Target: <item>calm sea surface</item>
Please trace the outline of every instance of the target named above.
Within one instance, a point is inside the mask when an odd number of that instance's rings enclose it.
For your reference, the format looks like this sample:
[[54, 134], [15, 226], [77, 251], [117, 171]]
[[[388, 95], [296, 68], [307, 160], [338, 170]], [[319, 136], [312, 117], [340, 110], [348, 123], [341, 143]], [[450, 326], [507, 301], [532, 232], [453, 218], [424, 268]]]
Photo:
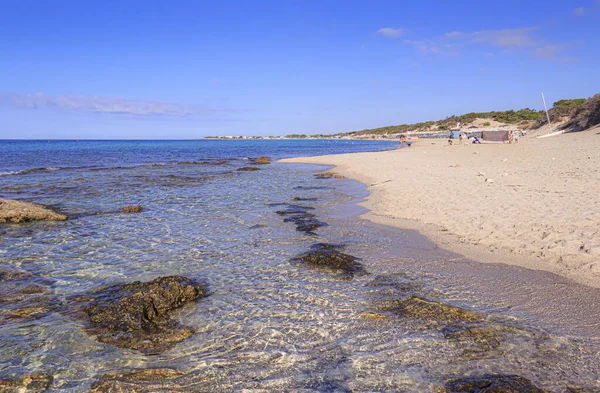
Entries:
[[[330, 168], [320, 166], [276, 163], [278, 158], [395, 149], [395, 142], [327, 140], [249, 141], [0, 141], [0, 197], [46, 204], [72, 217], [66, 221], [0, 226], [0, 269], [29, 273], [27, 280], [46, 289], [44, 294], [10, 294], [11, 281], [0, 282], [0, 379], [15, 379], [30, 373], [52, 376], [49, 391], [86, 392], [107, 376], [159, 368], [174, 372], [166, 382], [127, 380], [141, 391], [280, 391], [319, 392], [382, 391], [429, 392], [453, 378], [491, 374], [516, 374], [554, 392], [564, 392], [569, 387], [599, 388], [600, 291], [577, 285], [550, 274], [511, 267], [476, 263], [442, 250], [414, 232], [381, 227], [357, 218], [356, 202], [367, 195], [366, 187], [348, 179], [318, 179], [314, 175]], [[166, 275], [182, 275], [208, 284], [210, 295], [173, 313], [176, 319], [197, 332], [158, 356], [97, 342], [69, 312], [69, 297], [110, 285], [149, 280]], [[289, 261], [319, 242], [345, 245], [344, 252], [360, 258], [367, 274], [348, 279], [332, 272], [309, 269]], [[376, 305], [410, 296], [472, 310], [483, 317], [476, 322], [444, 323], [379, 310]], [[288, 202], [310, 207], [318, 219], [328, 224], [312, 233], [301, 232], [275, 212]], [[269, 156], [274, 162], [252, 172], [236, 171], [258, 156]], [[138, 214], [116, 213], [125, 205], [142, 205], [145, 211]], [[44, 302], [61, 305], [43, 311]], [[41, 306], [40, 313], [23, 312]]]

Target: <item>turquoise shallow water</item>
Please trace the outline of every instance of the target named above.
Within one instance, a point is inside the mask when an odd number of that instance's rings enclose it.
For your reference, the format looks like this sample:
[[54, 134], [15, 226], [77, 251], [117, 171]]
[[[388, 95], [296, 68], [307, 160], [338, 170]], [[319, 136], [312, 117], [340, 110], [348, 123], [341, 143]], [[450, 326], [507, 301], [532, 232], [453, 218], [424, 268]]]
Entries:
[[[104, 286], [177, 274], [207, 283], [211, 295], [177, 311], [174, 316], [197, 333], [162, 354], [151, 355], [96, 342], [68, 312], [51, 311], [30, 319], [6, 318], [13, 305], [0, 301], [0, 379], [35, 372], [54, 376], [49, 391], [86, 392], [104, 375], [163, 367], [177, 372], [178, 377], [164, 382], [163, 391], [242, 391], [246, 389], [317, 392], [368, 391], [430, 392], [449, 378], [490, 373], [519, 374], [544, 387], [560, 393], [570, 386], [598, 387], [598, 308], [600, 293], [547, 274], [517, 268], [478, 264], [439, 249], [417, 234], [373, 225], [356, 217], [355, 199], [367, 194], [363, 186], [348, 179], [318, 179], [313, 176], [327, 167], [271, 163], [254, 172], [238, 172], [237, 168], [249, 165], [248, 157], [267, 155], [274, 158], [394, 147], [388, 143], [347, 144], [343, 141], [210, 141], [181, 142], [65, 142], [60, 146], [37, 141], [9, 146], [10, 153], [0, 158], [0, 196], [45, 203], [73, 216], [69, 221], [0, 226], [0, 267], [31, 273], [30, 281], [48, 288], [46, 296], [68, 311], [68, 297]], [[484, 321], [470, 328], [488, 328], [495, 333], [484, 342], [452, 335], [439, 326], [376, 311], [372, 303], [406, 296], [400, 288], [407, 288], [430, 300], [459, 306], [483, 314]], [[289, 261], [319, 241], [346, 245], [344, 252], [359, 257], [368, 273], [348, 281], [335, 274], [305, 268]], [[296, 203], [314, 208], [314, 214], [329, 225], [309, 234], [297, 231], [294, 225], [276, 214], [278, 203]], [[140, 214], [115, 214], [121, 206], [139, 204], [146, 209]], [[294, 202], [295, 196], [315, 200]]]

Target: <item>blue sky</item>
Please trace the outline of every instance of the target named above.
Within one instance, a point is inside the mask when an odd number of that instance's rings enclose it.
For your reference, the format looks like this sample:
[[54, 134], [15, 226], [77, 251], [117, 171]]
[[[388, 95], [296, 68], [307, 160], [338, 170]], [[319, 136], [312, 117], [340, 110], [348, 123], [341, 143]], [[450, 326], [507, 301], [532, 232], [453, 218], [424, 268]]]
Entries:
[[588, 97], [600, 92], [600, 0], [524, 1], [449, 1], [443, 0], [397, 1], [116, 1], [4, 0], [0, 20], [0, 138], [194, 138], [212, 135], [283, 135], [291, 133], [331, 133], [436, 119], [467, 112], [542, 107], [540, 91], [552, 102], [562, 98]]

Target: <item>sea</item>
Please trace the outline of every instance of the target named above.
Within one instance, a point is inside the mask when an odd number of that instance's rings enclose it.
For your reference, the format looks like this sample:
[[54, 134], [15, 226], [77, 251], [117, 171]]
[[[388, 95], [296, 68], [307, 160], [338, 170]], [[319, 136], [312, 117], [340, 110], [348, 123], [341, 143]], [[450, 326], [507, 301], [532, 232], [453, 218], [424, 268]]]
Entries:
[[[417, 232], [377, 225], [361, 217], [369, 185], [343, 178], [321, 178], [315, 175], [335, 169], [326, 166], [277, 162], [283, 158], [389, 150], [397, 147], [397, 141], [319, 140], [69, 141], [52, 140], [0, 141], [0, 198], [16, 199], [43, 204], [69, 216], [69, 220], [0, 225], [0, 272], [17, 272], [36, 289], [13, 294], [14, 281], [0, 274], [0, 391], [86, 392], [90, 391], [199, 392], [429, 392], [452, 391], [453, 381], [485, 378], [515, 382], [515, 375], [551, 392], [590, 391], [600, 388], [600, 292], [549, 273], [472, 261], [438, 247]], [[113, 285], [144, 281], [177, 274], [205, 284], [209, 295], [172, 312], [172, 318], [195, 331], [190, 337], [157, 354], [101, 343], [86, 329], [85, 322], [75, 317], [71, 299]], [[318, 244], [338, 245], [343, 253], [356, 257], [365, 271], [350, 277], [338, 271], [308, 266], [296, 259]], [[309, 210], [324, 225], [306, 233], [277, 211], [298, 207]], [[128, 214], [118, 211], [126, 205], [142, 205], [143, 212]], [[269, 156], [271, 164], [254, 165], [254, 157]], [[477, 318], [453, 318], [463, 311]], [[237, 171], [244, 167], [257, 167], [256, 171]]]

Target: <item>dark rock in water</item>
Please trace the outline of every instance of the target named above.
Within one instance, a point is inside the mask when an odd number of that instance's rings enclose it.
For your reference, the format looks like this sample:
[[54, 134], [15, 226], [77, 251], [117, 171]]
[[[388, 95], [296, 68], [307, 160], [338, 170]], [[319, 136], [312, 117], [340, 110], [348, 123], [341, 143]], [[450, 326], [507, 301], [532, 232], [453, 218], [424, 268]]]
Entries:
[[294, 197], [293, 200], [296, 201], [317, 201], [317, 198], [315, 197], [305, 197], [307, 198], [301, 197]]
[[291, 204], [285, 204], [289, 207], [286, 209], [277, 211], [276, 213], [280, 215], [286, 215], [303, 214], [307, 213], [308, 210], [315, 210], [313, 209], [315, 208], [306, 206]]
[[257, 164], [262, 165], [266, 164], [270, 164], [271, 162], [269, 158], [270, 157], [265, 156], [261, 156], [253, 160], [254, 163]]
[[291, 204], [287, 204], [287, 209], [276, 211], [277, 214], [290, 217], [285, 218], [283, 222], [293, 222], [296, 226], [297, 231], [312, 233], [313, 230], [327, 225], [327, 224], [315, 218], [316, 216], [312, 213], [307, 212], [314, 209], [313, 207]]
[[470, 327], [446, 327], [441, 330], [445, 338], [454, 343], [458, 348], [463, 350], [462, 355], [473, 358], [484, 358], [492, 351], [500, 347], [502, 340], [502, 328], [494, 326], [472, 326]]
[[297, 186], [293, 188], [299, 190], [328, 190], [333, 189], [332, 187], [324, 186]]
[[108, 374], [101, 377], [97, 382], [92, 385], [90, 393], [117, 393], [128, 392], [135, 393], [164, 391], [168, 385], [168, 392], [190, 392], [189, 388], [181, 384], [177, 383], [177, 379], [185, 374], [172, 369], [159, 368], [155, 369], [147, 369], [139, 370], [123, 373]]
[[238, 171], [259, 171], [260, 169], [261, 168], [253, 167], [241, 167], [236, 170]]
[[29, 374], [15, 376], [8, 378], [0, 379], [0, 392], [6, 393], [27, 391], [30, 392], [42, 392], [49, 389], [53, 379], [51, 375], [39, 373], [31, 373]]
[[424, 299], [413, 295], [411, 296], [383, 301], [375, 305], [376, 309], [388, 311], [392, 311], [406, 318], [428, 320], [434, 322], [448, 323], [454, 321], [479, 321], [484, 319], [480, 314], [454, 306]]
[[143, 210], [142, 206], [138, 205], [129, 205], [131, 206], [126, 206], [120, 209], [119, 212], [124, 213], [139, 213], [143, 211]]
[[178, 276], [160, 277], [147, 283], [137, 282], [129, 284], [111, 286], [102, 290], [73, 300], [85, 302], [82, 309], [90, 323], [90, 332], [96, 335], [99, 341], [125, 348], [137, 349], [150, 353], [159, 352], [186, 338], [194, 333], [193, 329], [181, 325], [168, 317], [171, 311], [182, 306], [188, 302], [194, 301], [206, 295], [206, 290], [199, 284], [187, 278]]
[[62, 221], [67, 219], [67, 215], [60, 214], [47, 207], [37, 204], [28, 202], [13, 200], [0, 199], [0, 223], [18, 223], [43, 220], [49, 221], [56, 220]]
[[49, 313], [54, 306], [55, 302], [50, 296], [41, 296], [47, 294], [49, 290], [40, 284], [49, 284], [51, 281], [34, 276], [27, 272], [8, 270], [0, 270], [0, 323], [5, 323], [14, 320], [28, 320], [40, 318]]
[[28, 279], [32, 277], [32, 274], [28, 272], [9, 270], [0, 269], [0, 281], [17, 281], [24, 280]]
[[448, 393], [550, 393], [547, 390], [538, 388], [530, 381], [522, 377], [515, 375], [488, 375], [477, 377], [471, 377], [452, 380], [447, 382], [444, 389]]
[[296, 230], [302, 232], [310, 233], [312, 234], [315, 229], [325, 226], [327, 226], [327, 224], [315, 218], [313, 214], [309, 213], [306, 213], [301, 215], [294, 215], [284, 219], [284, 222], [293, 222], [296, 226]]
[[341, 246], [323, 243], [319, 243], [311, 246], [311, 250], [308, 252], [303, 254], [296, 258], [292, 259], [292, 262], [303, 263], [312, 267], [325, 269], [327, 270], [340, 272], [344, 275], [351, 278], [356, 274], [364, 274], [365, 272], [362, 265], [356, 257], [337, 251]]
[[314, 176], [321, 179], [338, 178], [343, 178], [345, 177], [334, 172], [327, 172], [323, 173], [315, 174]]

